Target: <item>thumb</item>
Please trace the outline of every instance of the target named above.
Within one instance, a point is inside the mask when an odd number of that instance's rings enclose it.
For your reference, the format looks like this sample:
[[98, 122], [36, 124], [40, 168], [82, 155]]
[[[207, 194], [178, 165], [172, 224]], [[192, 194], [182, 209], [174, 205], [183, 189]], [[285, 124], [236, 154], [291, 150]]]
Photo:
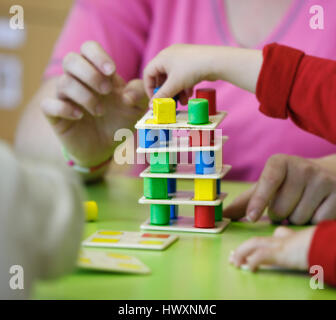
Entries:
[[241, 194], [227, 207], [223, 210], [223, 217], [229, 218], [234, 220], [238, 220], [242, 218], [246, 215], [246, 212], [247, 206], [252, 195], [255, 189], [255, 185], [253, 185], [253, 186]]
[[148, 99], [145, 92], [143, 81], [140, 79], [135, 79], [128, 82], [128, 83], [124, 88], [122, 93], [123, 101], [126, 105], [133, 106], [137, 106], [145, 109], [147, 107], [148, 103]]

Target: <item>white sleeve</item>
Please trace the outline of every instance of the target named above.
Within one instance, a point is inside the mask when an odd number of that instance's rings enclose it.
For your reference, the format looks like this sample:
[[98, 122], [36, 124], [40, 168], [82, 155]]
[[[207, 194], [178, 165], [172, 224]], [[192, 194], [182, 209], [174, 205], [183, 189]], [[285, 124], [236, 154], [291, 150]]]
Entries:
[[[27, 160], [18, 159], [7, 146], [0, 143], [0, 275], [0, 299], [25, 298], [29, 297], [34, 280], [40, 278], [48, 278], [61, 275], [72, 270], [78, 254], [84, 220], [84, 216], [82, 204], [82, 191], [79, 182], [72, 172], [43, 162], [38, 163]], [[15, 267], [11, 270], [15, 265], [22, 267], [24, 278], [24, 288], [13, 290], [12, 286], [20, 286], [20, 279], [12, 280], [20, 274]]]

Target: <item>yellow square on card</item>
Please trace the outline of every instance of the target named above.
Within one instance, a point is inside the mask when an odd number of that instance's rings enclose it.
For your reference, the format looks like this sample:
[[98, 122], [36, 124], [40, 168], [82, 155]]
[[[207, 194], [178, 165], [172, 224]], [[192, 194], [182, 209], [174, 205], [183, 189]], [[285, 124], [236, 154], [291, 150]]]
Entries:
[[120, 231], [111, 231], [105, 230], [107, 231], [101, 231], [97, 232], [99, 233], [99, 235], [114, 236], [121, 235], [124, 233]]
[[94, 238], [90, 241], [96, 243], [116, 243], [120, 241], [120, 239], [106, 238]]
[[153, 100], [153, 113], [154, 115], [153, 119], [156, 124], [165, 124], [176, 123], [176, 102], [171, 98], [158, 98]]
[[195, 179], [194, 184], [194, 199], [197, 200], [208, 201], [212, 201], [216, 199], [216, 180], [214, 179]]

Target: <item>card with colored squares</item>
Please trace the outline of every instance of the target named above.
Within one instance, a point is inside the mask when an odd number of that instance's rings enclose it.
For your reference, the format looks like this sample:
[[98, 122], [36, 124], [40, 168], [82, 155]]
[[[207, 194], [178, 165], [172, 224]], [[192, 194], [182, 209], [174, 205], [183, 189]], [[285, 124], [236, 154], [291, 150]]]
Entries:
[[157, 233], [149, 233], [135, 232], [123, 231], [103, 230], [99, 230], [88, 238], [83, 242], [83, 246], [98, 247], [119, 248], [140, 249], [161, 250], [165, 249], [178, 239], [178, 237], [174, 235]]
[[149, 268], [137, 258], [131, 256], [113, 252], [96, 249], [86, 249], [82, 248], [80, 252], [78, 259], [77, 266], [81, 268], [86, 269], [99, 270], [109, 272], [137, 273], [142, 274], [147, 274], [151, 272]]

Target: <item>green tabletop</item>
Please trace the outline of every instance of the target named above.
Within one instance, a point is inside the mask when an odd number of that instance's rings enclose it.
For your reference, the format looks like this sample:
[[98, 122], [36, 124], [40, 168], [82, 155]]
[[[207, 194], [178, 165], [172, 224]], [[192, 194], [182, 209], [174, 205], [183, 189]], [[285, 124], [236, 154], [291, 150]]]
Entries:
[[[260, 271], [254, 274], [250, 272], [237, 269], [228, 263], [228, 258], [231, 251], [244, 241], [255, 235], [264, 236], [271, 235], [275, 227], [264, 221], [255, 224], [245, 223], [231, 223], [222, 233], [214, 235], [190, 233], [177, 233], [179, 237], [178, 241], [164, 251], [112, 249], [118, 252], [136, 256], [152, 269], [152, 273], [148, 275], [135, 275], [115, 273], [104, 273], [92, 271], [76, 270], [71, 274], [56, 280], [39, 282], [35, 287], [33, 298], [38, 299], [336, 299], [336, 290], [326, 287], [322, 290], [314, 290], [310, 288], [308, 274], [288, 272]], [[140, 231], [139, 226], [149, 215], [149, 206], [137, 204], [138, 200], [142, 193], [142, 179], [123, 177], [112, 178], [103, 183], [87, 187], [89, 199], [97, 201], [99, 208], [99, 221], [92, 223], [87, 223], [83, 238], [101, 229]], [[248, 188], [249, 184], [232, 182], [223, 182], [222, 191], [228, 192], [229, 196], [225, 203], [229, 203], [237, 195]], [[192, 190], [191, 181], [178, 181], [178, 188]], [[180, 213], [184, 212], [187, 216], [193, 214], [191, 206], [180, 206]]]

